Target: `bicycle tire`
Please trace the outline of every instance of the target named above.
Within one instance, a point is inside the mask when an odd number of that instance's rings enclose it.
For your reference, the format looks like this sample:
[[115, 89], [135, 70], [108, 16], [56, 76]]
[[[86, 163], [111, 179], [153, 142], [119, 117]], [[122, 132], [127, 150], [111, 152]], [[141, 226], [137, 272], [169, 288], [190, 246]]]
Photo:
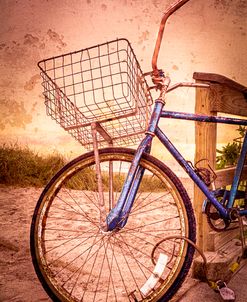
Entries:
[[[73, 160], [63, 167], [51, 180], [45, 188], [38, 201], [33, 216], [30, 235], [30, 245], [33, 264], [37, 275], [44, 288], [53, 301], [161, 301], [168, 301], [180, 287], [190, 268], [195, 248], [184, 240], [175, 239], [160, 243], [166, 236], [175, 235], [182, 235], [195, 242], [196, 236], [195, 220], [192, 206], [187, 193], [178, 177], [165, 165], [157, 159], [148, 154], [144, 154], [139, 165], [145, 168], [145, 173], [126, 226], [120, 230], [107, 233], [101, 232], [97, 224], [99, 213], [96, 202], [97, 194], [94, 171], [94, 152], [89, 152]], [[124, 178], [126, 171], [126, 166], [130, 164], [134, 156], [135, 151], [127, 148], [106, 148], [99, 151], [103, 174], [104, 196], [108, 180], [105, 173], [108, 161], [112, 162], [115, 168], [121, 168], [121, 172], [114, 172], [114, 179], [119, 183], [114, 186], [114, 194], [118, 195], [120, 191], [119, 184]], [[155, 262], [160, 254], [165, 254], [168, 258], [168, 262], [163, 272], [162, 276], [146, 296], [140, 290], [154, 272], [154, 265], [151, 260], [151, 252], [156, 244]], [[95, 193], [96, 199], [92, 198]]]

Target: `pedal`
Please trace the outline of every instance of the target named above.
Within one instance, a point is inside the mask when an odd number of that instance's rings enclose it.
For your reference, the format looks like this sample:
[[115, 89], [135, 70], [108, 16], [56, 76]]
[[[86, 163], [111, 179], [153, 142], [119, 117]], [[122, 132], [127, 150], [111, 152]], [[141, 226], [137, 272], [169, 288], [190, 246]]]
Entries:
[[151, 275], [144, 285], [142, 287], [140, 290], [140, 291], [145, 298], [152, 290], [153, 290], [155, 286], [161, 279], [161, 277], [166, 266], [168, 261], [168, 256], [162, 253], [160, 253], [158, 260], [154, 269]]
[[226, 283], [220, 280], [216, 282], [217, 288], [216, 290], [220, 295], [223, 301], [232, 302], [234, 302], [236, 298], [236, 296], [233, 290], [227, 287]]

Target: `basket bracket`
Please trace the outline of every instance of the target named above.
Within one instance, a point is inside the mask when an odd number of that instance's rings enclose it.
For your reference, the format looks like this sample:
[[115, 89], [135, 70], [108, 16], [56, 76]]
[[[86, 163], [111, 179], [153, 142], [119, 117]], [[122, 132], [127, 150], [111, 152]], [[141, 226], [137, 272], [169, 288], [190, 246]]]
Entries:
[[[99, 122], [96, 122], [91, 124], [91, 128], [96, 130], [104, 139], [104, 140], [108, 142], [109, 146], [110, 145], [114, 144], [112, 143], [112, 139], [111, 137], [106, 131], [100, 124]], [[93, 137], [94, 140], [98, 138], [94, 137]]]

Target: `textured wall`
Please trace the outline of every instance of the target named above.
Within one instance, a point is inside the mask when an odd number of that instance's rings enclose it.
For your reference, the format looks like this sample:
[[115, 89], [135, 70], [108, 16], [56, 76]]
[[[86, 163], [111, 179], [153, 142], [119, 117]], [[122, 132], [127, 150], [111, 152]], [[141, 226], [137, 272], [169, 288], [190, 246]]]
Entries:
[[[40, 60], [52, 56], [83, 48], [117, 38], [125, 37], [129, 39], [144, 71], [149, 71], [152, 51], [162, 12], [173, 1], [169, 0], [147, 0], [143, 1], [119, 0], [15, 0], [0, 0], [0, 59], [1, 73], [0, 84], [1, 88], [0, 103], [0, 141], [17, 141], [34, 147], [41, 152], [55, 150], [68, 153], [71, 149], [75, 154], [80, 153], [81, 147], [53, 121], [46, 117], [42, 94], [41, 81], [36, 63]], [[194, 71], [212, 72], [222, 74], [247, 86], [247, 74], [245, 68], [247, 61], [246, 51], [247, 41], [247, 0], [192, 0], [170, 19], [165, 32], [165, 39], [162, 45], [158, 65], [168, 71], [173, 83], [177, 81], [190, 81]], [[185, 149], [187, 156], [193, 156], [193, 123], [175, 122], [169, 120], [165, 123], [169, 134], [183, 150], [184, 143], [188, 143], [190, 147]], [[167, 109], [194, 111], [194, 97], [193, 93], [188, 94], [188, 89], [183, 89], [167, 98]], [[220, 141], [224, 141], [227, 137], [221, 132]]]

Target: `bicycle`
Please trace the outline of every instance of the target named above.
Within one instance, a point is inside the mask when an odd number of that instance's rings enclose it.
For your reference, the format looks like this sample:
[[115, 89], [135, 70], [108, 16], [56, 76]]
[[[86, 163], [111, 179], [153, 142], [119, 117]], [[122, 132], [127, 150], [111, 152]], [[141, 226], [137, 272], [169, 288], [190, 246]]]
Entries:
[[[230, 191], [225, 189], [212, 189], [210, 185], [215, 179], [210, 171], [197, 169], [187, 162], [158, 126], [159, 120], [167, 117], [187, 119], [195, 121], [247, 125], [247, 120], [164, 111], [165, 96], [171, 91], [180, 87], [200, 87], [208, 90], [209, 85], [197, 83], [180, 83], [170, 86], [170, 79], [156, 65], [166, 20], [189, 0], [179, 0], [169, 7], [163, 16], [152, 60], [152, 72], [143, 73], [128, 40], [119, 39], [75, 52], [43, 60], [38, 63], [43, 79], [45, 101], [48, 114], [77, 140], [83, 145], [94, 150], [76, 158], [64, 166], [51, 180], [42, 193], [35, 208], [31, 227], [30, 244], [33, 263], [37, 274], [44, 288], [53, 301], [168, 301], [177, 291], [188, 273], [194, 254], [196, 238], [196, 227], [192, 204], [188, 195], [179, 178], [164, 163], [150, 155], [153, 137], [156, 136], [169, 151], [206, 196], [205, 211], [215, 228], [225, 229], [240, 216], [247, 215], [246, 203], [241, 209], [234, 206], [235, 200], [245, 197], [245, 192], [239, 190], [238, 186], [247, 150], [247, 136], [245, 136], [233, 183]], [[150, 91], [152, 87], [161, 92], [152, 109], [152, 97]], [[134, 144], [141, 141], [136, 151], [122, 146], [129, 144]], [[151, 77], [155, 86], [149, 87], [146, 80], [147, 75]]]

